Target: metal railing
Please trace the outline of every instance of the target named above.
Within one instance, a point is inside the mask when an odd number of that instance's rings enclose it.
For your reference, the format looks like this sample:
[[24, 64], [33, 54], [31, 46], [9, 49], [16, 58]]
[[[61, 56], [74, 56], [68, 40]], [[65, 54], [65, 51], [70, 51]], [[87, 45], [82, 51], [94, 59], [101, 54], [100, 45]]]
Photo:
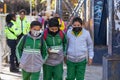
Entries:
[[70, 14], [72, 13], [74, 7], [72, 6], [71, 2], [64, 0], [62, 1], [64, 2], [62, 2], [65, 6]]
[[84, 5], [84, 0], [79, 0], [77, 5], [72, 12], [71, 16], [70, 14], [70, 19], [69, 19], [70, 21], [71, 17], [76, 16], [74, 15], [78, 14], [78, 13], [82, 8], [83, 3]]

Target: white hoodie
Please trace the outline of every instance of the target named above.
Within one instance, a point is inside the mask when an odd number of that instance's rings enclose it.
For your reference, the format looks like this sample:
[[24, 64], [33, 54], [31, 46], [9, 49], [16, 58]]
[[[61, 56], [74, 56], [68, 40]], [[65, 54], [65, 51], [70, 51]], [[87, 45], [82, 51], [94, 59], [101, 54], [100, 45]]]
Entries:
[[86, 59], [86, 56], [87, 58], [86, 53], [88, 53], [90, 59], [92, 59], [94, 55], [93, 48], [93, 43], [89, 32], [83, 28], [82, 31], [77, 35], [79, 36], [75, 36], [72, 30], [73, 29], [68, 30], [67, 35], [68, 43], [67, 56], [71, 56], [77, 59], [79, 57], [83, 58], [84, 56]]

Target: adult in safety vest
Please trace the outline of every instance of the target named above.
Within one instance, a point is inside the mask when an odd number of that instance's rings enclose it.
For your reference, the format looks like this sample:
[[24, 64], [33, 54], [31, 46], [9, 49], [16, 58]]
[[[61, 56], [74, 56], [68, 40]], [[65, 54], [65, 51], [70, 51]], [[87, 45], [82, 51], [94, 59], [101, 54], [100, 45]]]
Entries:
[[60, 18], [59, 14], [55, 13], [57, 14], [54, 14], [54, 17], [58, 19], [60, 27], [60, 30], [65, 31], [66, 27], [64, 21]]
[[20, 9], [19, 15], [21, 16], [18, 16], [17, 21], [17, 23], [21, 32], [21, 35], [17, 38], [20, 38], [18, 40], [24, 35], [26, 35], [30, 30], [30, 24], [28, 20], [27, 22], [26, 16], [25, 18], [26, 12], [23, 8], [21, 11]]
[[14, 14], [8, 14], [6, 17], [6, 21], [5, 32], [7, 41], [7, 45], [8, 45], [11, 51], [10, 58], [10, 71], [13, 72], [17, 72], [20, 71], [16, 68], [19, 66], [16, 56], [15, 52], [17, 43], [17, 38], [21, 33], [18, 27], [16, 20], [16, 15]]

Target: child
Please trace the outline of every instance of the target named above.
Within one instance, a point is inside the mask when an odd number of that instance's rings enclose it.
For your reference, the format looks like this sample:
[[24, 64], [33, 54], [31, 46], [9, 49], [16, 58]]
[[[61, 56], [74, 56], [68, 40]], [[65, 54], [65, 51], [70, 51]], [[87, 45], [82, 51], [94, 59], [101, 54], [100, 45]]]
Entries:
[[60, 27], [60, 30], [64, 31], [65, 33], [66, 29], [65, 22], [61, 19], [58, 13], [55, 13], [54, 16], [54, 18], [58, 19]]
[[88, 31], [83, 28], [82, 27], [82, 21], [79, 17], [75, 17], [73, 20], [72, 25], [73, 28], [69, 30], [68, 29], [67, 36], [68, 42], [67, 57], [67, 80], [84, 80], [84, 76], [86, 67], [86, 54], [88, 51], [89, 55], [88, 64], [92, 64], [92, 60], [94, 55], [93, 49], [93, 45], [92, 40]]
[[44, 36], [44, 40], [45, 40], [48, 47], [48, 53], [49, 55], [44, 65], [43, 66], [43, 76], [44, 76], [43, 80], [63, 80], [63, 65], [64, 55], [66, 52], [66, 43], [67, 41], [64, 33], [60, 30], [59, 25], [58, 19], [54, 18], [51, 18], [48, 23], [49, 27], [45, 30], [43, 36]]
[[23, 80], [39, 80], [40, 71], [43, 63], [43, 59], [45, 59], [47, 54], [45, 53], [47, 53], [46, 48], [47, 48], [45, 43], [41, 37], [42, 35], [41, 31], [42, 27], [42, 25], [37, 21], [33, 21], [30, 26], [31, 26], [30, 28], [30, 32], [25, 36], [23, 36], [17, 46], [17, 49], [16, 49], [18, 61], [20, 62], [20, 67], [22, 68], [22, 72]]

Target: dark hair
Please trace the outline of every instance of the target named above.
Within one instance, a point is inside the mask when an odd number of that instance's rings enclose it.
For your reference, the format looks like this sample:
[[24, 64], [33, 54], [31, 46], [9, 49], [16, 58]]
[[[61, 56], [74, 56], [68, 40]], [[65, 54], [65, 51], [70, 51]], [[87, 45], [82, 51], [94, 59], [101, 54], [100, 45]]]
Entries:
[[14, 14], [8, 14], [6, 17], [6, 22], [8, 25], [11, 21], [12, 19], [13, 21], [13, 17], [17, 16]]
[[40, 26], [40, 28], [42, 28], [42, 24], [40, 22], [36, 21], [32, 21], [30, 25], [30, 28], [33, 28], [35, 26]]
[[40, 17], [42, 17], [42, 15], [37, 15]]
[[76, 17], [74, 18], [73, 19], [72, 24], [75, 22], [79, 22], [82, 26], [82, 22], [83, 22], [81, 18], [77, 17]]
[[20, 15], [23, 11], [24, 14], [26, 14], [26, 10], [24, 9], [21, 9], [19, 12]]
[[55, 27], [53, 26], [58, 27], [59, 27], [59, 23], [58, 19], [54, 18], [51, 18], [48, 22], [49, 27]]

